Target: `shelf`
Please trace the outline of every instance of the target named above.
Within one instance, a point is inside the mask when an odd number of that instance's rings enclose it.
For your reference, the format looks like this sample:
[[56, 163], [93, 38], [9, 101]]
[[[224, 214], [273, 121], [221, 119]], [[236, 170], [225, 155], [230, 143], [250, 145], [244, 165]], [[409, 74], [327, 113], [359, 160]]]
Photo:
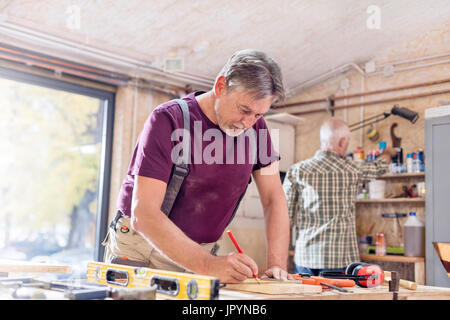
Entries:
[[425, 203], [425, 198], [386, 198], [382, 199], [359, 199], [355, 202], [358, 204], [362, 204], [379, 203]]
[[411, 257], [405, 256], [391, 255], [379, 256], [371, 254], [367, 254], [365, 255], [360, 255], [361, 260], [364, 261], [377, 261], [398, 262], [414, 262], [412, 263], [420, 262], [424, 262], [426, 258], [422, 257]]
[[424, 178], [425, 176], [425, 172], [418, 172], [414, 173], [401, 173], [395, 174], [391, 173], [383, 175], [378, 177], [378, 179], [387, 179], [406, 178]]
[[[396, 255], [391, 255], [379, 256], [372, 254], [363, 254], [365, 255], [360, 255], [360, 259], [363, 261], [377, 261], [398, 262], [424, 262], [426, 258], [422, 257], [412, 257]], [[294, 250], [289, 250], [289, 256], [294, 256]]]

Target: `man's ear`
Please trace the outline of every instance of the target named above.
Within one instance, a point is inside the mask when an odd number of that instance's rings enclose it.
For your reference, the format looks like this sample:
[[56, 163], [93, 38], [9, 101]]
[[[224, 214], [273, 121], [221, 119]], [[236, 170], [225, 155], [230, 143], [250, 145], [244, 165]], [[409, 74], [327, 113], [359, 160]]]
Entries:
[[220, 97], [226, 94], [226, 77], [222, 75], [216, 79], [214, 86], [214, 93], [216, 97]]
[[342, 149], [344, 149], [346, 144], [346, 140], [348, 140], [344, 137], [343, 137], [339, 139], [339, 147]]

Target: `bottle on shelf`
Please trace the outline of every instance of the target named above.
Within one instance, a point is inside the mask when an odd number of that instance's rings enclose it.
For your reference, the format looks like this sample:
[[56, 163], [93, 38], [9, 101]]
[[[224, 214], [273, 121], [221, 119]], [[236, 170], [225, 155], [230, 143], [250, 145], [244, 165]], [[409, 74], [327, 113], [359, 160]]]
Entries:
[[386, 149], [387, 143], [386, 145], [386, 141], [380, 141], [379, 144], [379, 152], [380, 154], [384, 152], [383, 151]]
[[413, 172], [418, 173], [416, 172], [421, 172], [421, 161], [420, 161], [418, 152], [415, 152], [414, 154], [413, 152], [412, 167]]
[[410, 212], [407, 220], [404, 225], [403, 229], [404, 243], [404, 256], [421, 257], [425, 257], [425, 227], [423, 223], [418, 219], [415, 212]]
[[354, 151], [353, 156], [353, 160], [356, 161], [364, 161], [364, 152], [362, 148], [363, 147], [358, 146], [356, 150]]
[[386, 239], [384, 233], [385, 232], [378, 232], [376, 235], [376, 245], [375, 252], [377, 256], [382, 256], [386, 255]]
[[420, 170], [421, 172], [425, 172], [425, 162], [424, 151], [423, 149], [419, 149], [418, 153], [418, 157], [420, 162]]
[[413, 153], [408, 153], [407, 156], [406, 163], [407, 167], [407, 171], [408, 173], [412, 173], [413, 171]]

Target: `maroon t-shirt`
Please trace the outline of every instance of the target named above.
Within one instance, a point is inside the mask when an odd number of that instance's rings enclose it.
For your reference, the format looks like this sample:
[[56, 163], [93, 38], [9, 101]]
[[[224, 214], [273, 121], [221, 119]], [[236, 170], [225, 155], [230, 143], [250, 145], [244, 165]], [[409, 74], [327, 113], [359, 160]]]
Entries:
[[[191, 152], [189, 167], [189, 175], [185, 178], [170, 214], [170, 219], [189, 237], [198, 243], [217, 242], [225, 229], [232, 215], [238, 200], [248, 184], [252, 172], [266, 166], [279, 159], [278, 153], [273, 149], [268, 129], [263, 118], [259, 119], [252, 128], [237, 137], [229, 137], [203, 113], [195, 97], [205, 92], [194, 92], [183, 98], [188, 104], [190, 114]], [[127, 174], [122, 185], [118, 199], [118, 207], [126, 216], [131, 217], [131, 204], [135, 175], [158, 179], [168, 184], [173, 166], [173, 148], [183, 140], [177, 140], [173, 134], [175, 129], [183, 129], [183, 114], [177, 102], [169, 101], [155, 108], [146, 121], [135, 147]]]

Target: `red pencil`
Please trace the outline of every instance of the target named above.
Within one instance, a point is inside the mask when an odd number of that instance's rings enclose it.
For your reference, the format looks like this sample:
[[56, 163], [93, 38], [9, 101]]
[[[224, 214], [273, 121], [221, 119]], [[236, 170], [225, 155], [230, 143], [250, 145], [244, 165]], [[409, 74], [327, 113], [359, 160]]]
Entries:
[[[243, 252], [234, 236], [230, 230], [228, 230], [226, 231], [232, 241], [239, 253], [243, 254]], [[253, 278], [255, 278], [258, 282], [258, 278], [256, 274], [253, 274]]]

